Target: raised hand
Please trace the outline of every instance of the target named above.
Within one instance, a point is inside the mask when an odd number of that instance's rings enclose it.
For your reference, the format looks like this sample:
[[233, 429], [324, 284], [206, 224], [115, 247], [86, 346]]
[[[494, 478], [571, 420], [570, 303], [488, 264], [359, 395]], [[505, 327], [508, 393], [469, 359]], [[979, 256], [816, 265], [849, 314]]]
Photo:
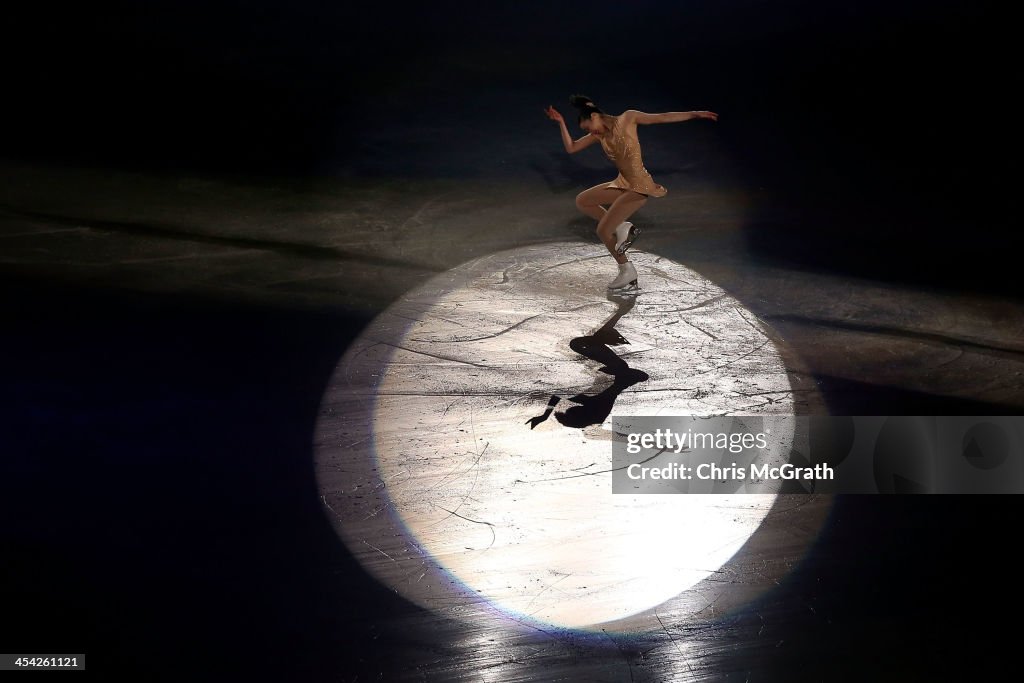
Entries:
[[559, 122], [565, 122], [562, 116], [554, 107], [550, 105], [544, 110], [549, 119]]
[[693, 114], [698, 118], [711, 119], [709, 120], [717, 121], [719, 117], [717, 113], [709, 111], [694, 111]]

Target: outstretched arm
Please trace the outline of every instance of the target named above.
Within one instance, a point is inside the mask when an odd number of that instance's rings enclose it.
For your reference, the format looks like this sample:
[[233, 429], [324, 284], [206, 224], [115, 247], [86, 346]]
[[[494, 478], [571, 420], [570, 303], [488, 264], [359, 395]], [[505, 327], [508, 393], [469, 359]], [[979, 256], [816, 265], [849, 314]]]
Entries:
[[708, 119], [717, 121], [718, 114], [708, 111], [675, 112], [659, 113], [654, 114], [642, 112], [635, 110], [630, 110], [626, 113], [630, 115], [637, 124], [650, 124], [683, 122], [693, 119]]
[[544, 112], [549, 118], [558, 122], [564, 147], [567, 153], [572, 154], [581, 150], [593, 144], [597, 139], [595, 136], [588, 134], [574, 141], [572, 139], [565, 124], [563, 117], [553, 107], [549, 106]]

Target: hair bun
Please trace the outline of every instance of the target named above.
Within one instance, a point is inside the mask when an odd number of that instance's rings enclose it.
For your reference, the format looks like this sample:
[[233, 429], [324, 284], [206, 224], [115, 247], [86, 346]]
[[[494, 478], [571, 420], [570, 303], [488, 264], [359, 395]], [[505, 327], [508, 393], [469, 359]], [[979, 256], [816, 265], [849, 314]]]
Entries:
[[582, 110], [589, 109], [598, 110], [596, 105], [588, 96], [577, 94], [570, 96], [569, 101], [572, 106], [582, 111]]

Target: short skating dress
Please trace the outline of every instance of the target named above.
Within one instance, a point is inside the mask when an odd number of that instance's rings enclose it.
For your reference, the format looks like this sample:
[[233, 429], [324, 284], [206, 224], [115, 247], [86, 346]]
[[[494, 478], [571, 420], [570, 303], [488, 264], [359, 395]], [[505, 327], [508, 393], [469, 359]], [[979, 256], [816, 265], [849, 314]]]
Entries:
[[625, 120], [624, 116], [610, 117], [613, 121], [610, 132], [599, 138], [601, 145], [609, 159], [615, 164], [619, 171], [619, 176], [604, 187], [630, 190], [653, 197], [661, 197], [667, 195], [667, 189], [654, 181], [642, 162], [641, 151], [637, 135], [637, 127], [635, 122]]

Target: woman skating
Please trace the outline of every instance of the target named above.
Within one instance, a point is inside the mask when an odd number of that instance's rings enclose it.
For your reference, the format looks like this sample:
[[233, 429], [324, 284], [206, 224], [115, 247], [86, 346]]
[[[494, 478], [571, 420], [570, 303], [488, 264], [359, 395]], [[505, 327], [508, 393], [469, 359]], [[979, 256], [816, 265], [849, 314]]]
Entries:
[[619, 175], [615, 180], [598, 185], [582, 192], [576, 197], [576, 205], [582, 212], [598, 221], [597, 235], [618, 264], [618, 275], [608, 285], [609, 289], [635, 288], [637, 284], [637, 272], [624, 254], [639, 232], [626, 219], [647, 202], [648, 197], [662, 197], [668, 190], [655, 182], [643, 164], [637, 133], [637, 125], [680, 122], [698, 118], [717, 120], [718, 115], [708, 111], [674, 112], [651, 114], [629, 109], [618, 116], [608, 115], [599, 109], [590, 98], [580, 95], [570, 97], [570, 103], [579, 110], [578, 124], [588, 134], [576, 140], [572, 140], [561, 114], [550, 105], [545, 111], [549, 118], [559, 123], [563, 144], [568, 153], [573, 154], [599, 141], [608, 158], [618, 167]]

